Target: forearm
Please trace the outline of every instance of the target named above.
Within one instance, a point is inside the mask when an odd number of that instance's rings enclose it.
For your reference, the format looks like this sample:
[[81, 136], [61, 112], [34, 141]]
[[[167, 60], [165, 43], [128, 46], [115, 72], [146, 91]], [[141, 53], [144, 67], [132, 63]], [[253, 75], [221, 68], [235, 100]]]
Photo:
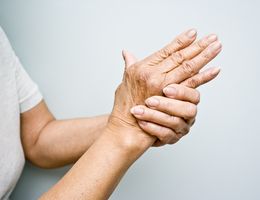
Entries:
[[[141, 136], [140, 138], [136, 132], [130, 134], [120, 131], [112, 132], [106, 128], [102, 135], [78, 161], [66, 175], [52, 188], [41, 197], [42, 200], [46, 199], [50, 200], [53, 199], [57, 200], [60, 199], [64, 200], [69, 199], [83, 199], [87, 200], [91, 199], [99, 200], [108, 199], [108, 198], [124, 174], [134, 161], [146, 151], [154, 142], [154, 138], [147, 136]], [[129, 137], [124, 137], [128, 135], [132, 135]]]
[[57, 167], [72, 163], [78, 160], [83, 154], [94, 142], [100, 135], [107, 123], [108, 115], [103, 115], [95, 117], [87, 118], [75, 119], [67, 120], [52, 120], [42, 129], [36, 142], [33, 146], [31, 150], [31, 154], [29, 159], [35, 164], [42, 167], [48, 168]]

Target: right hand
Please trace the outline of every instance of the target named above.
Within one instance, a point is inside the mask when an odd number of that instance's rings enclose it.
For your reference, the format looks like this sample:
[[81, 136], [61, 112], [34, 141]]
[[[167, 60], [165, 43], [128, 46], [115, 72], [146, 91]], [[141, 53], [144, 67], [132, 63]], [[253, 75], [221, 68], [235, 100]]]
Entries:
[[[131, 113], [135, 116], [140, 127], [147, 133], [156, 137], [157, 139], [153, 146], [162, 146], [166, 144], [173, 144], [179, 141], [183, 136], [187, 135], [193, 125], [194, 124], [197, 112], [197, 106], [200, 101], [200, 94], [198, 90], [194, 89], [207, 82], [215, 78], [218, 74], [220, 70], [216, 68], [211, 68], [194, 76], [180, 84], [172, 84], [163, 89], [165, 97], [161, 96], [156, 96], [150, 97], [145, 101], [146, 105], [140, 105], [136, 106], [131, 109]], [[151, 99], [155, 99], [159, 102], [156, 104], [151, 104]], [[190, 120], [184, 120], [188, 118]]]
[[201, 68], [214, 58], [221, 50], [221, 42], [216, 41], [216, 37], [209, 36], [197, 42], [193, 43], [196, 37], [196, 33], [193, 29], [180, 35], [171, 43], [162, 49], [141, 61], [133, 64], [126, 68], [124, 73], [124, 77], [122, 82], [117, 89], [115, 99], [113, 110], [109, 118], [108, 127], [114, 129], [123, 129], [125, 134], [134, 129], [137, 134], [132, 137], [137, 137], [150, 138], [151, 145], [156, 139], [156, 137], [148, 136], [138, 125], [135, 119], [130, 112], [131, 107], [138, 105], [144, 105], [147, 98], [154, 95], [161, 96], [163, 95], [163, 88], [170, 84], [178, 84], [197, 74]]

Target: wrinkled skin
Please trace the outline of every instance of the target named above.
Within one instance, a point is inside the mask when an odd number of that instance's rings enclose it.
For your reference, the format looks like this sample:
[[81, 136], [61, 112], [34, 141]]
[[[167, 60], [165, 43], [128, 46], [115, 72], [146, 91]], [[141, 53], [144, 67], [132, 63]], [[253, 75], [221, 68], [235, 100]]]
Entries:
[[[199, 73], [200, 69], [206, 65], [210, 61], [221, 51], [221, 44], [216, 37], [208, 36], [194, 43], [192, 42], [196, 39], [196, 34], [192, 36], [189, 31], [180, 35], [171, 43], [162, 49], [150, 56], [125, 68], [123, 80], [116, 90], [114, 107], [108, 123], [117, 128], [122, 128], [126, 130], [129, 128], [135, 128], [139, 134], [148, 135], [141, 130], [135, 118], [131, 115], [130, 110], [134, 105], [145, 105], [145, 101], [148, 97], [155, 96], [163, 96], [163, 88], [171, 84], [179, 84], [190, 85], [190, 87], [197, 87], [190, 78]], [[186, 107], [190, 112], [186, 117], [186, 120], [192, 119], [196, 116], [197, 110], [193, 103]]]

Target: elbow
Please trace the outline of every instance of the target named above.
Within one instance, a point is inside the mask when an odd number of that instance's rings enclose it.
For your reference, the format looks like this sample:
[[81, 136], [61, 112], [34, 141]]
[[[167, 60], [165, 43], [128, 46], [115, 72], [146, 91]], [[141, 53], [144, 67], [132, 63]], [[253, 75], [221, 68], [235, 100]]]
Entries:
[[29, 150], [25, 150], [25, 155], [26, 159], [34, 165], [40, 168], [47, 169], [51, 169], [56, 168], [61, 166], [58, 165], [54, 165], [55, 161], [54, 163], [51, 158], [48, 156], [46, 156], [46, 153], [44, 153], [37, 149], [37, 147], [33, 147], [35, 148], [30, 148]]

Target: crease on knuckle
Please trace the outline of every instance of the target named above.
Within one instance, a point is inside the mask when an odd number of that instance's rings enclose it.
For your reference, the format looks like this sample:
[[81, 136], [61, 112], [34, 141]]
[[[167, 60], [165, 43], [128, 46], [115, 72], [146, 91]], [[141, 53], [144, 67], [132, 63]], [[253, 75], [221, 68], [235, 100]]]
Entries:
[[183, 64], [182, 68], [184, 72], [185, 73], [189, 75], [189, 76], [193, 76], [195, 73], [194, 66], [194, 62], [190, 61], [185, 62], [181, 63]]
[[188, 87], [195, 88], [197, 87], [199, 83], [198, 84], [198, 80], [194, 78], [190, 78], [187, 82]]
[[185, 43], [182, 38], [178, 37], [175, 39], [175, 43], [180, 47], [184, 46], [185, 44]]
[[213, 53], [208, 49], [209, 50], [204, 51], [202, 55], [202, 56], [204, 59], [204, 60], [208, 61], [209, 60], [213, 57]]
[[178, 126], [179, 128], [182, 124], [182, 122], [180, 118], [179, 117], [171, 116], [169, 118], [169, 122], [172, 129], [176, 131], [178, 130]]
[[176, 89], [175, 93], [176, 91], [176, 96], [177, 98], [176, 99], [178, 100], [182, 100], [185, 96], [185, 89], [181, 87], [175, 87]]
[[171, 60], [176, 63], [180, 65], [181, 64], [183, 63], [184, 59], [184, 57], [183, 52], [178, 51], [176, 52], [171, 56]]
[[168, 46], [165, 47], [158, 52], [159, 53], [159, 57], [162, 57], [164, 59], [170, 56], [171, 54], [171, 48]]
[[176, 122], [175, 118], [177, 117], [171, 115], [167, 115], [166, 120], [168, 123], [169, 124], [172, 126], [173, 129], [176, 123], [175, 120]]

